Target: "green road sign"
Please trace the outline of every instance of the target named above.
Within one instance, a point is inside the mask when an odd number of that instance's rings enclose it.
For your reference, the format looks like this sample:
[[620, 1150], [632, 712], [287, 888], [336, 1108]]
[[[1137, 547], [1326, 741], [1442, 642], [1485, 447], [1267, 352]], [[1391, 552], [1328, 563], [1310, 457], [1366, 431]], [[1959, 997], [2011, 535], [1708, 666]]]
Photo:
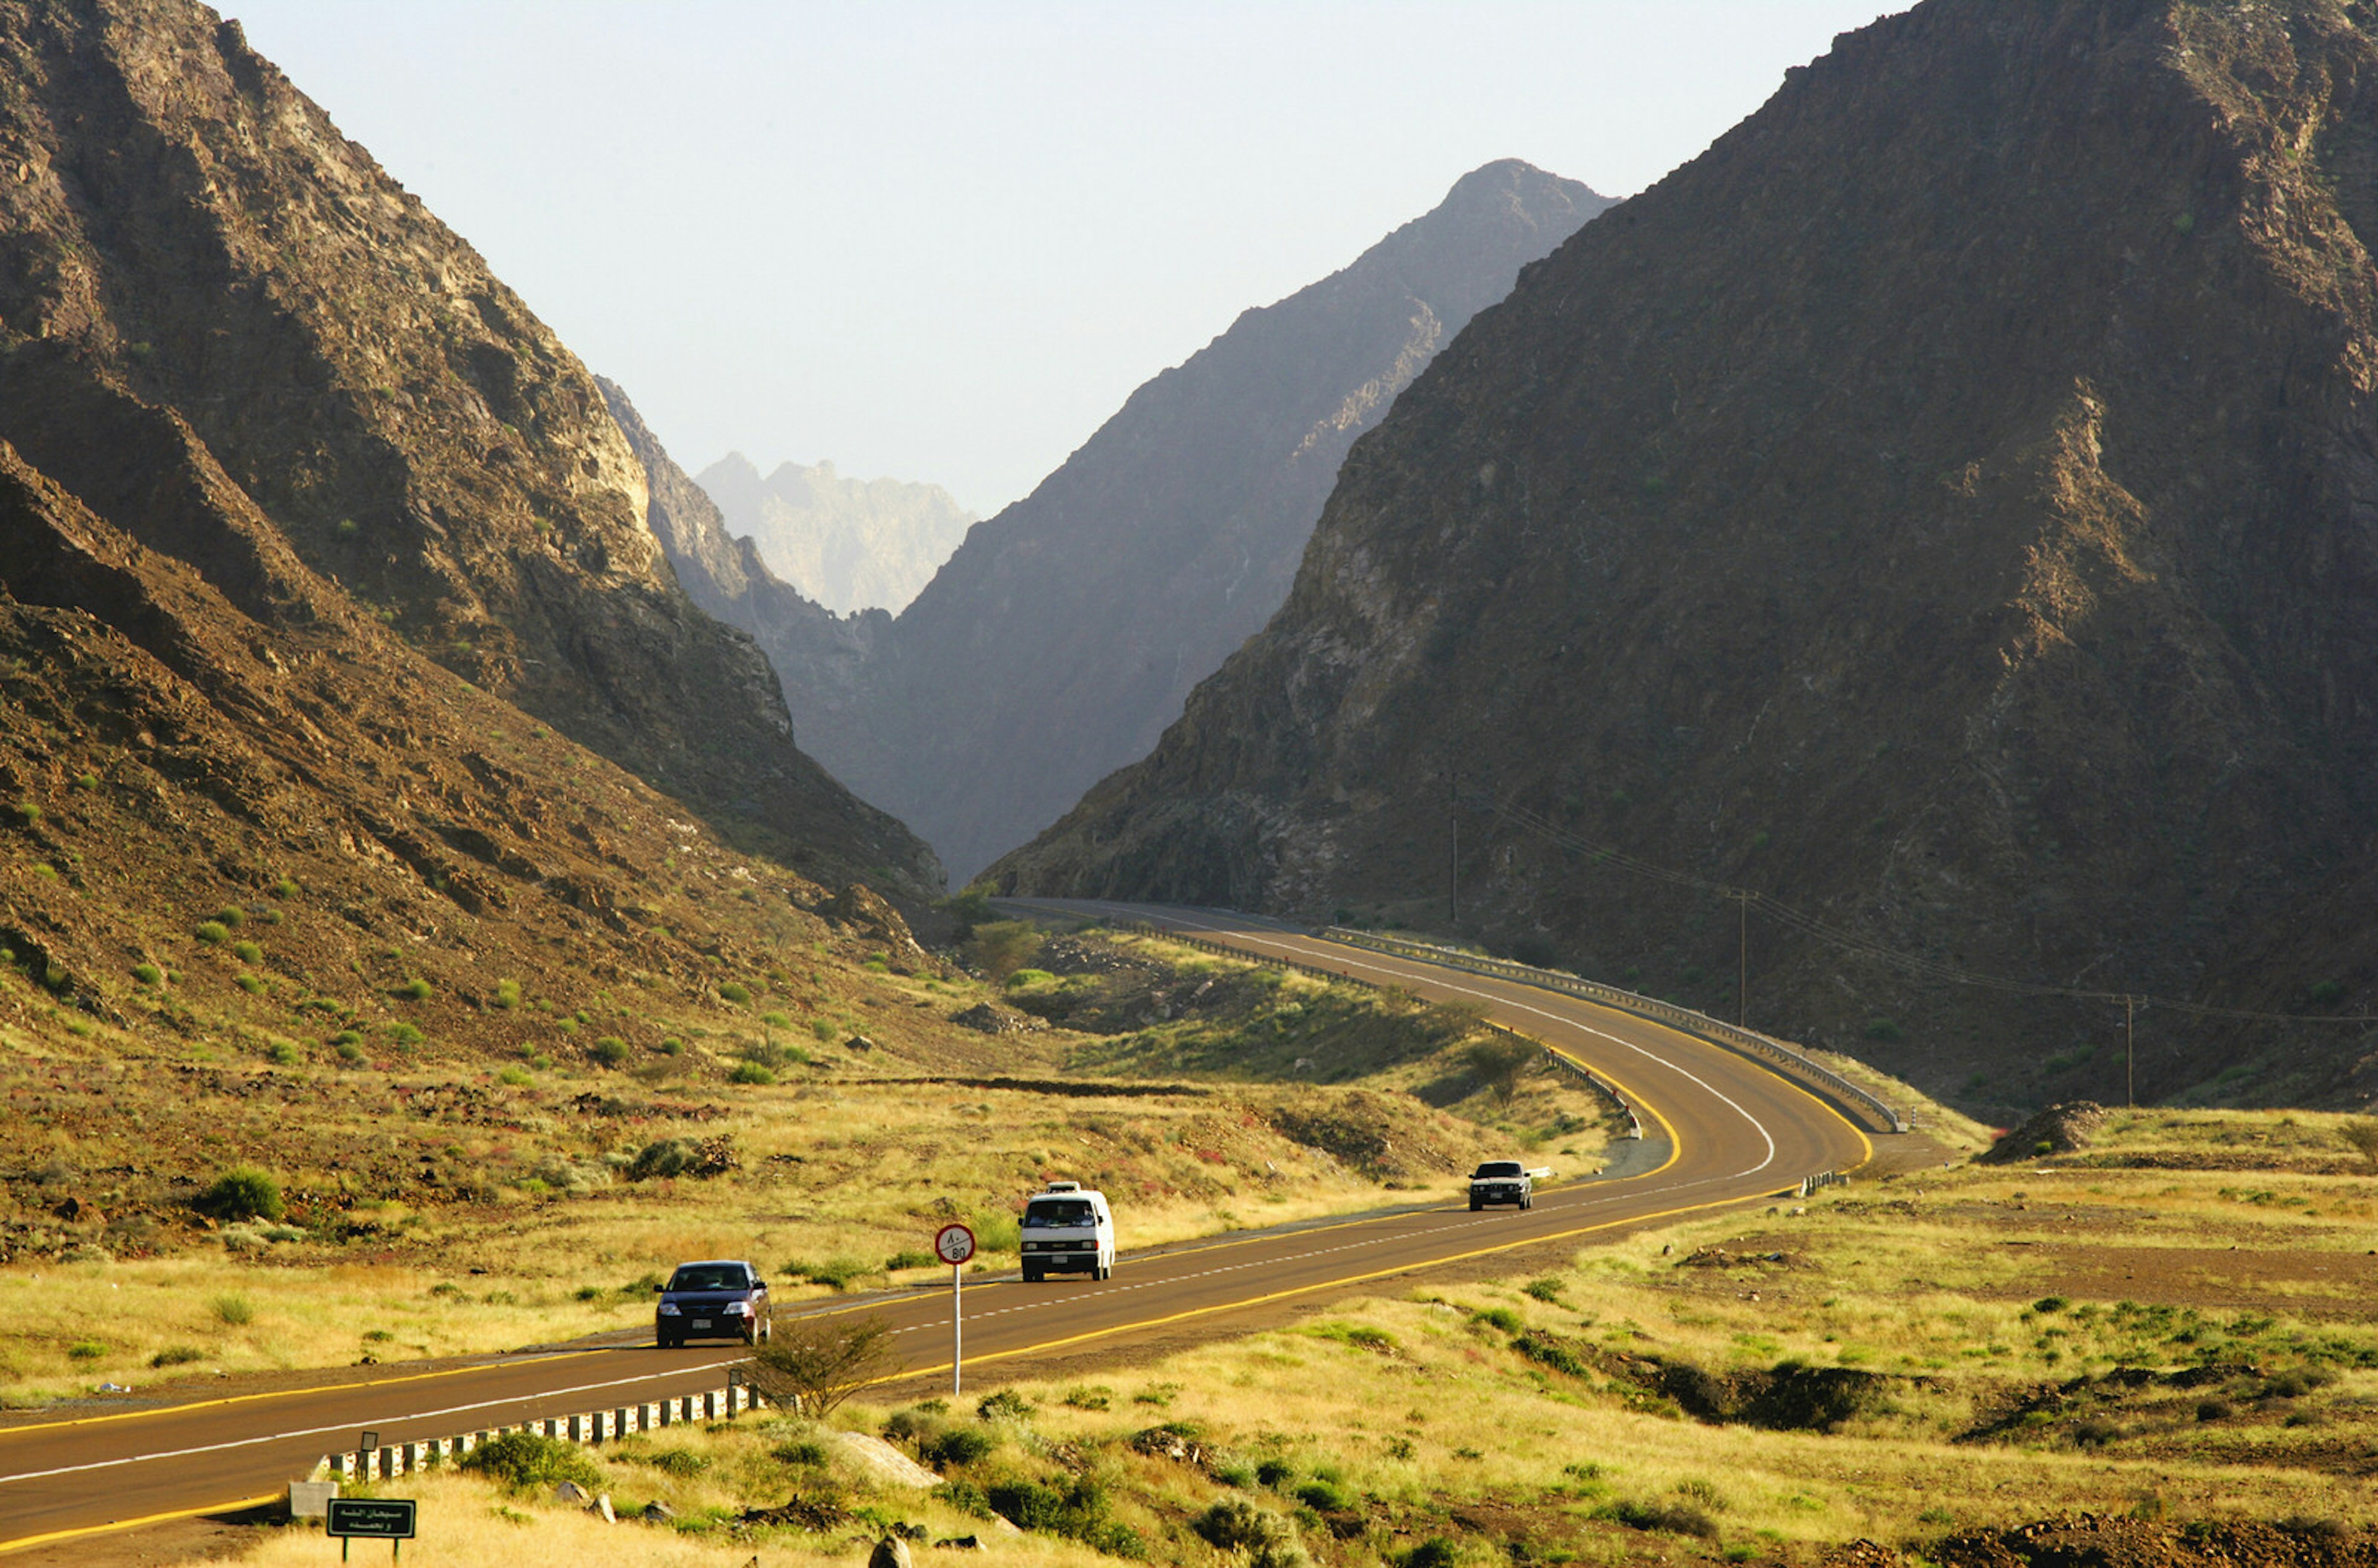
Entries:
[[328, 1536], [398, 1539], [415, 1538], [416, 1500], [406, 1499], [352, 1499], [335, 1498], [329, 1500], [326, 1530]]

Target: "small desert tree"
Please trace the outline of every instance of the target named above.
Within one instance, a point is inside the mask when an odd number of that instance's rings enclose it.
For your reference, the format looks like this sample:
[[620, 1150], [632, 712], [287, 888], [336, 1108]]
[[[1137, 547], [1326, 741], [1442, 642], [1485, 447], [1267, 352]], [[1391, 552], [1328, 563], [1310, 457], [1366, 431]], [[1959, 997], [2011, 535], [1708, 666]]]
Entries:
[[1038, 954], [1045, 937], [1040, 928], [1026, 921], [999, 921], [975, 927], [967, 944], [968, 957], [992, 979], [1003, 984]]
[[1508, 1104], [1517, 1093], [1519, 1080], [1536, 1057], [1538, 1047], [1523, 1040], [1497, 1037], [1472, 1043], [1462, 1054], [1467, 1064], [1483, 1082], [1500, 1104]]
[[2339, 1130], [2343, 1140], [2374, 1167], [2378, 1167], [2378, 1117], [2362, 1117], [2348, 1120]]
[[797, 1319], [775, 1327], [770, 1339], [754, 1350], [749, 1377], [752, 1384], [772, 1403], [813, 1418], [824, 1416], [870, 1382], [895, 1370], [891, 1326], [879, 1316], [854, 1318], [825, 1317]]

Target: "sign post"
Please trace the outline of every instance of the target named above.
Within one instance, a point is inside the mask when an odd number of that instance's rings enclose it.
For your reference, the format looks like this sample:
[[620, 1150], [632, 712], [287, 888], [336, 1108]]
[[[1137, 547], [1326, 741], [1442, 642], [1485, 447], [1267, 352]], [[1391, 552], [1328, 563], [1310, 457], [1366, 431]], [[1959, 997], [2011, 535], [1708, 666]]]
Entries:
[[401, 1540], [415, 1538], [416, 1501], [409, 1499], [355, 1499], [335, 1498], [329, 1500], [325, 1534], [342, 1538], [342, 1562], [348, 1561], [348, 1538], [387, 1538], [391, 1541], [392, 1563], [401, 1554]]
[[958, 1396], [962, 1392], [962, 1265], [972, 1257], [976, 1249], [976, 1238], [966, 1225], [954, 1223], [942, 1228], [936, 1235], [934, 1248], [936, 1254], [953, 1267], [953, 1397]]

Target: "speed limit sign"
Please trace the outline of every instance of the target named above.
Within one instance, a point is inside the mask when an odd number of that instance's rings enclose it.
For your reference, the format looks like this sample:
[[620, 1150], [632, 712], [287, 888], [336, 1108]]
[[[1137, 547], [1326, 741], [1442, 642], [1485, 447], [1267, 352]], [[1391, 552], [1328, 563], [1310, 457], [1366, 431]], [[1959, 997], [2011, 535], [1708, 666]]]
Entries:
[[964, 1225], [955, 1223], [944, 1227], [935, 1235], [934, 1249], [937, 1256], [943, 1262], [955, 1266], [964, 1263], [972, 1257], [976, 1250], [976, 1239], [970, 1228]]

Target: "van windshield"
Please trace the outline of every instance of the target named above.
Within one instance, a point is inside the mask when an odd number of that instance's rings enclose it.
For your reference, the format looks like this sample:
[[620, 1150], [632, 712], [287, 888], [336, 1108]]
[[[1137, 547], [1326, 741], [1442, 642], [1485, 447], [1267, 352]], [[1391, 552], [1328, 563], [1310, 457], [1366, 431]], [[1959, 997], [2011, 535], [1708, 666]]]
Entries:
[[1031, 1202], [1022, 1221], [1025, 1228], [1092, 1224], [1094, 1216], [1092, 1204], [1086, 1199], [1055, 1199]]

